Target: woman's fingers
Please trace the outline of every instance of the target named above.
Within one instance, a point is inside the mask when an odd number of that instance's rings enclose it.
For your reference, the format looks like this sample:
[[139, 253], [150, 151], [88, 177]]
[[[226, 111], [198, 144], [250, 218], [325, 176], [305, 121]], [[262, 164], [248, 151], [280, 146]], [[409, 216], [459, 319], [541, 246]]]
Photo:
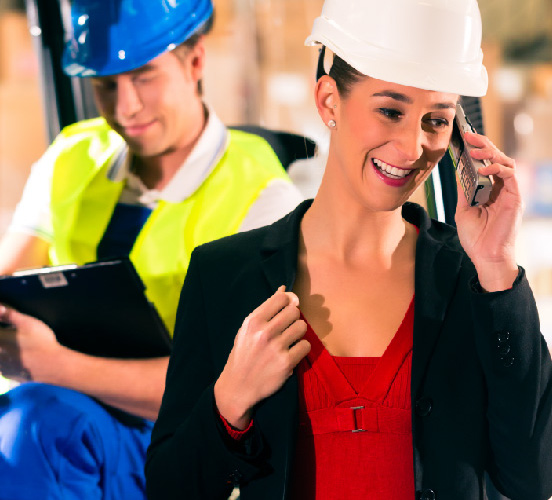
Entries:
[[253, 311], [253, 312], [249, 315], [261, 320], [268, 321], [278, 314], [283, 308], [290, 304], [298, 306], [299, 302], [297, 296], [291, 292], [286, 292], [284, 287], [282, 284], [275, 293]]
[[467, 142], [473, 146], [481, 148], [488, 146], [497, 148], [492, 141], [486, 136], [481, 134], [470, 132], [465, 132], [464, 136]]
[[480, 173], [487, 176], [492, 175], [503, 179], [507, 179], [515, 177], [515, 172], [513, 168], [506, 166], [500, 163], [493, 163], [487, 166], [479, 168]]
[[260, 305], [252, 312], [250, 316], [254, 316], [262, 320], [268, 321], [273, 317], [284, 307], [289, 303], [290, 298], [286, 295], [284, 286], [280, 286], [276, 292], [264, 302]]
[[468, 143], [476, 148], [471, 150], [471, 156], [476, 159], [483, 160], [488, 160], [492, 163], [499, 163], [507, 167], [514, 169], [515, 167], [515, 160], [509, 157], [501, 151], [485, 136], [473, 133], [466, 133], [465, 137]]
[[281, 286], [276, 292], [258, 307], [247, 317], [242, 326], [242, 331], [252, 333], [261, 331], [265, 332], [269, 339], [279, 334], [289, 326], [294, 321], [299, 318], [299, 313], [298, 306], [299, 302], [297, 296], [291, 292], [285, 292], [285, 287]]
[[297, 342], [305, 335], [307, 328], [306, 322], [300, 319], [298, 319], [291, 324], [290, 324], [288, 328], [282, 332], [281, 337], [281, 342], [284, 349], [287, 349]]
[[311, 345], [306, 339], [300, 340], [289, 349], [289, 352], [291, 369], [292, 371], [302, 359], [309, 353], [311, 348]]
[[281, 334], [291, 325], [299, 319], [300, 315], [299, 309], [292, 303], [290, 303], [275, 315], [272, 319], [268, 321], [266, 329], [269, 339]]

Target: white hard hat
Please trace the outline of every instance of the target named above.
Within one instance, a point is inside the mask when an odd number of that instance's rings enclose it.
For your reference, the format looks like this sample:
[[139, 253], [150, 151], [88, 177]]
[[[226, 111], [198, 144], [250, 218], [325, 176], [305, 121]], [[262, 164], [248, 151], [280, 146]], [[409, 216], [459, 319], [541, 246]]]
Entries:
[[323, 44], [361, 73], [381, 80], [424, 89], [477, 97], [485, 95], [488, 84], [487, 72], [482, 62], [483, 56], [481, 48], [482, 26], [477, 0], [325, 0], [321, 16], [315, 19], [311, 35], [305, 41], [306, 45]]

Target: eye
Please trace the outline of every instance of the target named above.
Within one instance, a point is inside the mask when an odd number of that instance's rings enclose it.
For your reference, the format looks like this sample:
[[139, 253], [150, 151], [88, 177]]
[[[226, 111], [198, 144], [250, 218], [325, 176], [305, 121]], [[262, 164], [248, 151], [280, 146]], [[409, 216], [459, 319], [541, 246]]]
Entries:
[[145, 71], [147, 72], [142, 72], [138, 74], [133, 77], [133, 82], [136, 84], [146, 84], [154, 79], [155, 76], [154, 72], [150, 71]]
[[93, 87], [102, 92], [110, 92], [115, 91], [117, 87], [117, 83], [115, 80], [107, 79], [98, 79], [96, 80], [92, 80], [92, 83]]
[[428, 123], [432, 126], [436, 128], [445, 128], [449, 126], [449, 122], [447, 119], [441, 118], [433, 118], [428, 120]]
[[390, 108], [380, 108], [379, 107], [378, 112], [387, 118], [391, 120], [397, 120], [402, 116], [402, 112], [396, 109]]
[[147, 83], [151, 78], [146, 75], [142, 75], [134, 79], [135, 83]]

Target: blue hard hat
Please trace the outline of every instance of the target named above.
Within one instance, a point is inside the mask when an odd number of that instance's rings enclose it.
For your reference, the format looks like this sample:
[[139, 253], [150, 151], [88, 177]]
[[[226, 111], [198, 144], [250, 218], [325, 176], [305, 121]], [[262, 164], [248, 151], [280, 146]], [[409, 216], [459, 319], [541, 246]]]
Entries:
[[139, 68], [166, 51], [171, 50], [202, 29], [213, 13], [213, 5], [211, 0], [71, 0], [71, 29], [64, 50], [62, 63], [65, 73], [71, 76], [102, 76], [116, 74]]

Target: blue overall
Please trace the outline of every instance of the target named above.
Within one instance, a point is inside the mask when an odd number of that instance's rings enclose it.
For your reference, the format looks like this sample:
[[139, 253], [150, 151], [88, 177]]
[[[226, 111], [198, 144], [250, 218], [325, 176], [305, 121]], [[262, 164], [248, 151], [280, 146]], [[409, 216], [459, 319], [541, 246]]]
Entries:
[[[89, 396], [64, 388], [38, 383], [25, 383], [0, 396], [0, 500], [139, 500], [145, 498], [145, 484], [144, 469], [146, 450], [149, 443], [153, 423], [104, 405]], [[104, 258], [127, 255], [150, 211], [146, 208], [118, 204], [98, 249], [98, 258]]]

